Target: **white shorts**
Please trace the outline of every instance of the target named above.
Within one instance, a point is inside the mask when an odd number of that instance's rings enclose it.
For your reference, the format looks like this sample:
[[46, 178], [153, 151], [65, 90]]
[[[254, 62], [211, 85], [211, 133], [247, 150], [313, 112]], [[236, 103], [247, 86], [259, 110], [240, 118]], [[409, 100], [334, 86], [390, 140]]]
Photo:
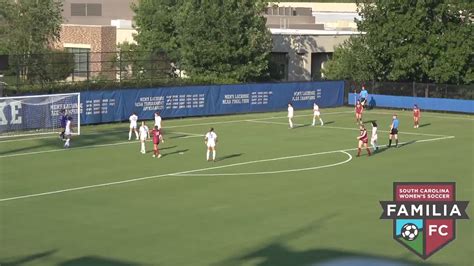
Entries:
[[132, 129], [136, 129], [137, 128], [137, 124], [130, 124], [130, 128]]
[[376, 135], [372, 136], [371, 141], [371, 142], [376, 141], [377, 141], [378, 137], [379, 136]]
[[293, 117], [293, 115], [288, 115], [288, 118], [292, 119]]
[[314, 116], [320, 116], [320, 111], [314, 111]]
[[213, 143], [208, 142], [207, 145], [208, 148], [215, 148], [216, 144], [212, 142]]
[[161, 130], [161, 122], [160, 124], [156, 124], [153, 126], [157, 126], [159, 130], [160, 128]]
[[145, 141], [147, 138], [147, 136], [140, 135], [140, 139], [141, 141]]

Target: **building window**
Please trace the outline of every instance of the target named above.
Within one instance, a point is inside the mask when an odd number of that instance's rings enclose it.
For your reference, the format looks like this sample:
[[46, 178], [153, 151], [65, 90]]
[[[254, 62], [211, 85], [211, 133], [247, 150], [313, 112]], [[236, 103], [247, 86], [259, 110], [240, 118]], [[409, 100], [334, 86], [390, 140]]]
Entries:
[[284, 81], [288, 80], [288, 54], [286, 53], [272, 52], [270, 56], [269, 68], [270, 76], [272, 80], [280, 81]]
[[86, 4], [71, 3], [71, 16], [86, 16]]
[[311, 62], [311, 70], [312, 80], [320, 80], [325, 79], [324, 75], [322, 70], [324, 69], [324, 64], [332, 58], [332, 53], [312, 53]]
[[102, 16], [102, 5], [100, 4], [87, 4], [87, 9], [86, 7], [87, 12], [87, 16]]
[[75, 66], [74, 69], [74, 76], [77, 77], [87, 77], [88, 75], [89, 70], [90, 54], [90, 49], [88, 48], [66, 48], [69, 53], [73, 53], [74, 55]]
[[102, 4], [92, 3], [71, 3], [71, 16], [102, 16]]

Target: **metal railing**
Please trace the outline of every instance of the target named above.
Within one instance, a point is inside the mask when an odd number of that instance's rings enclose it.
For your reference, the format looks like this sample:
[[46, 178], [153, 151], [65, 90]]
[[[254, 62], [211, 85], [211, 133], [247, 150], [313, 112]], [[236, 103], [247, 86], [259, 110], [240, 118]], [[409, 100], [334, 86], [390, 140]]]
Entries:
[[346, 92], [354, 92], [355, 90], [359, 93], [363, 84], [370, 94], [376, 94], [400, 96], [422, 97], [429, 98], [444, 98], [474, 100], [474, 84], [468, 85], [441, 84], [429, 83], [405, 82], [377, 82], [379, 81], [362, 82], [346, 81]]
[[2, 83], [4, 89], [14, 90], [20, 90], [24, 87], [37, 87], [44, 88], [51, 85], [86, 82], [98, 82], [105, 81], [121, 83], [119, 82], [138, 80], [146, 80], [150, 81], [168, 79], [178, 77], [182, 74], [166, 57], [163, 53], [139, 52], [120, 51], [116, 52], [89, 52], [69, 52], [37, 54], [16, 55], [0, 56], [0, 67], [0, 83]]

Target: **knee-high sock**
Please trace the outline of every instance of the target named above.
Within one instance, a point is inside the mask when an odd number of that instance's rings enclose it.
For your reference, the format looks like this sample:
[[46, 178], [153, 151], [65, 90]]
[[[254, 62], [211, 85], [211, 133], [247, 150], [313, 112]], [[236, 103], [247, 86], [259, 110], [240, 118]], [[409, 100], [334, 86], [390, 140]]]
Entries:
[[206, 155], [207, 160], [209, 160], [210, 151], [208, 149]]
[[139, 138], [138, 131], [135, 130], [134, 132], [135, 132], [136, 139], [138, 139]]
[[312, 124], [314, 127], [316, 120], [313, 116], [313, 120]]
[[358, 148], [358, 151], [357, 156], [360, 156], [361, 152], [361, 148]]
[[369, 148], [367, 147], [366, 149], [368, 153], [369, 157], [371, 154], [371, 152]]
[[398, 139], [394, 140], [396, 141], [396, 146], [398, 146]]
[[131, 140], [132, 133], [133, 132], [129, 131], [129, 140]]
[[70, 142], [70, 139], [67, 139], [65, 143], [65, 146], [69, 146]]
[[143, 141], [141, 144], [141, 151], [144, 152], [145, 152], [145, 144]]
[[214, 150], [213, 153], [213, 160], [217, 159], [216, 158], [216, 150]]
[[322, 119], [320, 117], [319, 119], [322, 126], [324, 124]]
[[289, 119], [290, 128], [293, 128], [293, 124], [292, 119]]
[[389, 139], [389, 143], [388, 147], [391, 147], [392, 141], [393, 140]]

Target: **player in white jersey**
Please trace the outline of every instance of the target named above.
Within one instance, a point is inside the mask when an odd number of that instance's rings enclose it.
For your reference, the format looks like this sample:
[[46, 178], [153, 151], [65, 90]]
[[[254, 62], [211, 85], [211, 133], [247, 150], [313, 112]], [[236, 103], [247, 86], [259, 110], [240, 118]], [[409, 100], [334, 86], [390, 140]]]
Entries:
[[129, 136], [128, 140], [131, 140], [132, 134], [132, 132], [134, 132], [137, 140], [139, 139], [138, 130], [137, 132], [137, 127], [138, 115], [137, 117], [136, 113], [132, 113], [130, 117], [129, 118], [130, 124], [129, 129]]
[[315, 102], [313, 105], [313, 117], [312, 126], [315, 126], [316, 120], [316, 118], [318, 118], [322, 127], [324, 125], [323, 121], [320, 117], [320, 114], [319, 107]]
[[145, 144], [146, 141], [149, 137], [149, 130], [144, 121], [142, 121], [142, 123], [139, 129], [139, 136], [141, 144], [141, 150], [140, 150], [142, 154], [144, 154], [146, 153]]
[[67, 119], [65, 126], [64, 135], [66, 139], [64, 146], [64, 148], [68, 148], [70, 147], [70, 143], [72, 132], [72, 117], [70, 116], [68, 116]]
[[206, 155], [207, 161], [210, 161], [210, 152], [212, 152], [213, 161], [215, 162], [216, 160], [216, 147], [215, 149], [217, 142], [217, 134], [215, 133], [213, 128], [210, 128], [210, 130], [205, 136], [205, 143], [207, 146], [207, 153]]
[[159, 112], [156, 112], [154, 118], [155, 122], [154, 126], [157, 126], [159, 131], [160, 129], [161, 131], [162, 125], [162, 119]]
[[294, 116], [294, 109], [291, 103], [288, 103], [288, 119], [290, 128], [293, 128], [293, 122], [292, 120]]
[[377, 133], [377, 123], [374, 121], [372, 121], [372, 129], [371, 144], [373, 148], [374, 152], [378, 150], [377, 143], [378, 136]]

